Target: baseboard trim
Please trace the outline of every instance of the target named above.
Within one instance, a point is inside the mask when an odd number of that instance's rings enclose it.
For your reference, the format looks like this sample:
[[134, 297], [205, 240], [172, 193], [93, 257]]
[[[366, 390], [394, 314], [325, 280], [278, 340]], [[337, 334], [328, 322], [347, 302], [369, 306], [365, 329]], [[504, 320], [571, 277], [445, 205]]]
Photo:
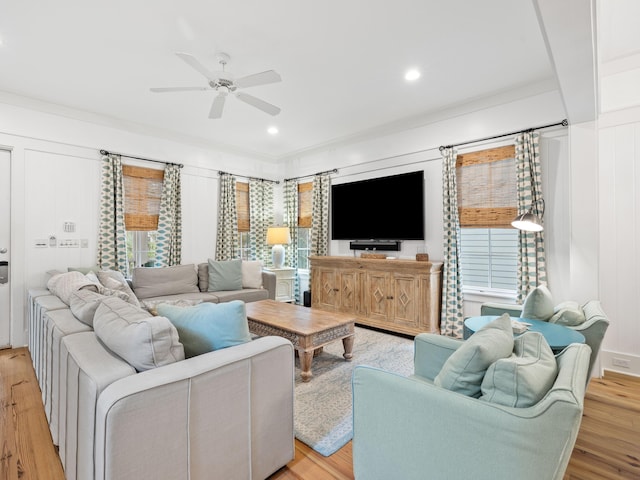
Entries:
[[[610, 371], [631, 376], [640, 377], [640, 356], [620, 353], [611, 351], [601, 350], [599, 359], [600, 363], [600, 371]], [[628, 367], [619, 364], [621, 360], [623, 362], [628, 362]]]

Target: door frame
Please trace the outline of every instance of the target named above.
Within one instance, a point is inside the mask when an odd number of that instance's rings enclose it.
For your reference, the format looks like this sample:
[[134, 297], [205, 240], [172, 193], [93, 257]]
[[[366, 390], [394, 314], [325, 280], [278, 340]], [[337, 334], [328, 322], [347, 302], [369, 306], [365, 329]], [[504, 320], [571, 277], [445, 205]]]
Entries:
[[[12, 149], [0, 145], [0, 156], [4, 157], [5, 153], [8, 156], [6, 168], [9, 170], [6, 173], [6, 178], [8, 178], [8, 187], [9, 191], [8, 200], [8, 204], [2, 208], [6, 209], [8, 228], [6, 240], [7, 244], [0, 246], [7, 248], [6, 258], [3, 253], [2, 261], [8, 261], [8, 281], [6, 299], [8, 302], [7, 314], [8, 314], [7, 324], [1, 326], [2, 330], [2, 336], [0, 336], [0, 349], [11, 348], [13, 339], [13, 308], [12, 257], [12, 187], [13, 184], [12, 179], [13, 168], [12, 170]], [[4, 159], [3, 157], [1, 166], [4, 170]], [[6, 343], [5, 340], [5, 332], [6, 334]]]

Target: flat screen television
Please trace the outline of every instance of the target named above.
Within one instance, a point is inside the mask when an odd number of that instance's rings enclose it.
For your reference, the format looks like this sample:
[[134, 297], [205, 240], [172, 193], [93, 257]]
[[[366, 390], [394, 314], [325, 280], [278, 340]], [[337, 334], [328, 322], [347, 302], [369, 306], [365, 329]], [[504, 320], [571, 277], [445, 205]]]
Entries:
[[331, 235], [333, 240], [424, 240], [424, 171], [374, 178], [360, 181], [332, 185], [330, 201], [331, 207]]

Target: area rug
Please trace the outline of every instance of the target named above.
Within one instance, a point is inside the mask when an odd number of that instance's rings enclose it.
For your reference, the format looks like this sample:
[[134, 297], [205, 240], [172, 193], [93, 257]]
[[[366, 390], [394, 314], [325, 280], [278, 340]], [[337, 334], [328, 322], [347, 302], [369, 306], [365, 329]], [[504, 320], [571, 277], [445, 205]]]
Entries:
[[296, 358], [295, 404], [294, 409], [294, 426], [296, 438], [323, 455], [328, 457], [353, 438], [352, 421], [352, 398], [351, 381], [353, 370], [356, 365], [367, 365], [407, 376], [413, 373], [413, 340], [364, 328], [356, 327], [352, 362], [345, 361], [342, 355], [344, 351], [341, 340], [325, 346], [323, 352], [314, 357], [311, 368], [313, 376], [308, 383], [301, 382], [299, 359]]

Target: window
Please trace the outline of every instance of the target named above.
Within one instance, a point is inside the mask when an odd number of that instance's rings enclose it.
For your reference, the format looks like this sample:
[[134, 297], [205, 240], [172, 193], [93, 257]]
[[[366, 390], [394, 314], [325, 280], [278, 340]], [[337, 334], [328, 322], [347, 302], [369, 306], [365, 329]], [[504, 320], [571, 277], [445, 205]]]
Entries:
[[245, 260], [249, 260], [249, 256], [250, 248], [249, 244], [250, 230], [250, 206], [249, 183], [245, 182], [236, 182], [236, 204], [238, 224], [238, 244], [236, 247], [236, 258], [240, 258]]
[[462, 228], [461, 233], [461, 266], [463, 282], [465, 287], [474, 287], [513, 291], [517, 290], [518, 238], [518, 233], [517, 229], [471, 228]]
[[312, 222], [312, 192], [313, 182], [307, 182], [298, 184], [298, 226], [297, 230], [298, 236], [298, 269], [305, 270], [309, 270], [309, 264], [308, 257], [311, 252], [311, 238], [310, 233]]
[[298, 269], [309, 270], [309, 262], [308, 258], [310, 254], [311, 241], [310, 236], [310, 228], [298, 227], [297, 232], [298, 230]]
[[460, 260], [464, 287], [513, 291], [517, 289], [518, 244], [519, 235], [517, 230], [511, 227], [510, 223], [517, 213], [515, 146], [501, 147], [458, 155], [456, 170], [458, 193], [458, 203], [461, 232], [461, 249]]
[[127, 165], [122, 166], [123, 175], [124, 201], [125, 207], [125, 221], [127, 252], [127, 258], [130, 272], [134, 267], [143, 266], [154, 266], [156, 251], [156, 238], [162, 189], [164, 174], [163, 170], [146, 168]]
[[126, 231], [127, 256], [129, 271], [131, 272], [133, 268], [138, 266], [151, 267], [155, 266], [156, 250], [156, 239], [157, 231]]
[[250, 250], [249, 241], [249, 231], [242, 231], [244, 232], [239, 232], [238, 237], [238, 245], [237, 245], [235, 258], [239, 258], [245, 260], [249, 260], [249, 254]]

